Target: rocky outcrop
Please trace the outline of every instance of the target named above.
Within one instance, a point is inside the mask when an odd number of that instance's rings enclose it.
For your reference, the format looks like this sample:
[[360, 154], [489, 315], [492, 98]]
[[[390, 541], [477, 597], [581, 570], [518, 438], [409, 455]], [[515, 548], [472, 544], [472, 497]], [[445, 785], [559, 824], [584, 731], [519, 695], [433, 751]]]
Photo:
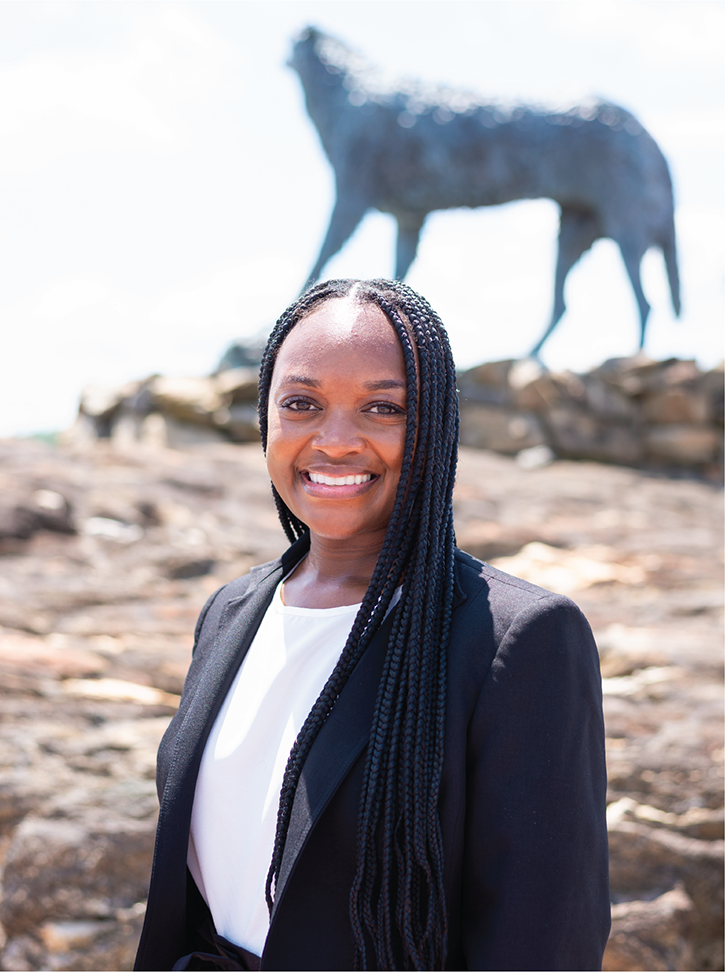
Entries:
[[259, 437], [256, 407], [257, 397], [257, 369], [253, 367], [236, 367], [208, 377], [178, 378], [154, 376], [143, 381], [129, 383], [117, 389], [106, 389], [90, 386], [83, 391], [75, 424], [65, 435], [65, 441], [77, 445], [108, 438], [122, 445], [139, 443], [153, 447], [183, 448], [204, 443], [257, 441]]
[[604, 972], [664, 972], [668, 970], [696, 970], [691, 936], [696, 917], [693, 902], [680, 887], [676, 887], [652, 900], [638, 900], [615, 904], [612, 908], [612, 928], [602, 968]]
[[[0, 902], [0, 967], [10, 970], [126, 969], [131, 967], [144, 910], [157, 810], [154, 782], [155, 750], [181, 694], [197, 612], [218, 585], [279, 553], [286, 546], [272, 503], [259, 445], [206, 444], [184, 449], [155, 449], [112, 437], [87, 448], [52, 449], [37, 442], [0, 442], [0, 507], [64, 511], [61, 530], [52, 518], [0, 536], [0, 859], [5, 861]], [[723, 754], [722, 749], [722, 493], [715, 484], [591, 462], [558, 461], [526, 469], [519, 459], [463, 447], [454, 498], [459, 546], [525, 578], [574, 597], [590, 619], [600, 649], [607, 731], [613, 927], [604, 969], [722, 969]]]
[[[652, 361], [643, 356], [611, 360], [588, 374], [550, 373], [532, 359], [485, 363], [460, 375], [461, 407], [461, 440], [464, 445], [518, 456], [522, 467], [540, 466], [558, 457], [669, 469], [689, 469], [722, 480], [723, 394], [723, 367], [703, 374], [692, 360]], [[111, 390], [88, 387], [82, 395], [77, 421], [64, 440], [76, 444], [109, 437], [120, 443], [182, 448], [207, 442], [226, 441], [245, 442], [258, 440], [256, 368], [247, 365], [222, 371], [208, 378], [152, 378]]]
[[723, 367], [703, 374], [694, 362], [675, 359], [656, 363], [641, 355], [630, 359], [614, 359], [585, 375], [548, 373], [534, 360], [492, 362], [474, 368], [460, 375], [461, 403], [461, 440], [464, 444], [514, 455], [537, 449], [542, 461], [551, 456], [595, 460], [635, 466], [695, 468], [718, 478], [722, 476], [723, 388]]

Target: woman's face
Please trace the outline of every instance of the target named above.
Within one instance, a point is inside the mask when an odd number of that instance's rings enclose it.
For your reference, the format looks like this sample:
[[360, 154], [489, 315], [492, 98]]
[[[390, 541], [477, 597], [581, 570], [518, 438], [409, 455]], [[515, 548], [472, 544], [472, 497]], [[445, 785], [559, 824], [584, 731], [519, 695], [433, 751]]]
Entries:
[[390, 322], [376, 305], [355, 303], [345, 298], [328, 299], [296, 325], [285, 340], [275, 362], [269, 395], [267, 457], [268, 472], [279, 494], [295, 515], [309, 526], [312, 534], [332, 541], [364, 537], [374, 544], [381, 544], [393, 507], [402, 465], [406, 422], [406, 381], [402, 349]]

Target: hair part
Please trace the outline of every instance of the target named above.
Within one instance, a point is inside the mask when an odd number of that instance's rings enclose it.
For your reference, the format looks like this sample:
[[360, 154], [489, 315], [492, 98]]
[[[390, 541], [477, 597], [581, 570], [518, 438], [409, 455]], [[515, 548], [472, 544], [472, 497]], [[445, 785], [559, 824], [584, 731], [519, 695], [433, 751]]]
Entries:
[[[267, 881], [267, 902], [271, 911], [297, 784], [308, 752], [346, 682], [385, 617], [396, 588], [402, 585], [402, 596], [395, 610], [371, 726], [360, 800], [355, 877], [349, 898], [356, 968], [443, 969], [447, 951], [447, 918], [443, 879], [443, 850], [438, 805], [444, 750], [447, 656], [454, 585], [453, 562], [455, 542], [452, 505], [458, 442], [458, 407], [455, 370], [446, 331], [427, 301], [400, 281], [328, 280], [309, 289], [281, 315], [271, 334], [260, 366], [259, 417], [262, 444], [266, 451], [269, 393], [276, 356], [291, 329], [326, 300], [346, 298], [379, 306], [400, 340], [405, 364], [408, 406], [403, 461], [394, 506], [373, 575], [338, 662], [308, 716], [291, 751], [281, 789], [274, 849]], [[307, 526], [289, 509], [273, 486], [272, 491], [282, 525], [291, 543], [307, 532]]]

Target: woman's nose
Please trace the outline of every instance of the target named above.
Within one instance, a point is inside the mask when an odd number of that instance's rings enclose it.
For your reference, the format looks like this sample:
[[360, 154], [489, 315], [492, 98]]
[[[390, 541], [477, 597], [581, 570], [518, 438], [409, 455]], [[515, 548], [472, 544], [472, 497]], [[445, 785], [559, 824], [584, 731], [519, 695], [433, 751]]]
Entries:
[[314, 447], [328, 455], [340, 456], [361, 451], [364, 447], [364, 443], [353, 417], [344, 411], [330, 410], [324, 415], [313, 440]]

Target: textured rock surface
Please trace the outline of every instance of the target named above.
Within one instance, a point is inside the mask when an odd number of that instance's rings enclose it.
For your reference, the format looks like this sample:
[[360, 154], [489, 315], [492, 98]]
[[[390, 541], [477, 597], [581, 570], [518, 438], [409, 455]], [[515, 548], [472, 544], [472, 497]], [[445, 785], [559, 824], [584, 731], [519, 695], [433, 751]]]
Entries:
[[678, 887], [650, 901], [632, 901], [614, 905], [612, 909], [612, 929], [603, 965], [603, 972], [659, 972], [663, 970], [696, 970], [691, 937], [695, 916], [695, 908], [689, 897]]
[[[284, 549], [258, 446], [222, 444], [181, 451], [110, 442], [72, 452], [29, 442], [0, 442], [0, 505], [13, 506], [44, 493], [60, 496], [67, 516], [62, 531], [47, 522], [22, 536], [5, 533], [0, 542], [0, 855], [6, 861], [0, 915], [5, 933], [0, 962], [4, 969], [123, 969], [131, 966], [143, 912], [157, 808], [153, 782], [155, 749], [181, 692], [197, 611], [216, 586]], [[712, 484], [591, 463], [562, 461], [527, 470], [513, 458], [463, 448], [455, 502], [459, 543], [474, 554], [578, 600], [591, 621], [601, 649], [608, 737], [614, 929], [605, 960], [605, 969], [722, 969], [721, 867], [723, 828], [722, 767], [722, 606], [721, 491]]]
[[[546, 445], [548, 459], [555, 456], [661, 469], [693, 470], [722, 482], [723, 392], [723, 367], [702, 374], [693, 361], [668, 360], [656, 363], [641, 355], [630, 359], [614, 359], [586, 375], [548, 373], [533, 360], [488, 362], [461, 374], [461, 443], [514, 456]], [[259, 440], [256, 410], [256, 369], [242, 366], [205, 378], [154, 378], [112, 390], [89, 388], [82, 395], [78, 420], [66, 435], [66, 441], [77, 446], [108, 436], [122, 446], [140, 445], [179, 448], [227, 440], [242, 442]], [[28, 513], [23, 506], [18, 523]], [[0, 515], [0, 536], [5, 527]]]
[[[674, 359], [656, 362], [640, 355], [630, 359], [615, 359], [585, 375], [546, 373], [534, 360], [493, 362], [472, 369], [460, 376], [462, 404], [462, 442], [514, 455], [532, 444], [546, 443], [558, 456], [589, 459], [620, 464], [699, 469], [715, 479], [722, 479], [722, 401], [723, 367], [702, 374], [694, 362]], [[523, 441], [526, 433], [532, 441]]]

